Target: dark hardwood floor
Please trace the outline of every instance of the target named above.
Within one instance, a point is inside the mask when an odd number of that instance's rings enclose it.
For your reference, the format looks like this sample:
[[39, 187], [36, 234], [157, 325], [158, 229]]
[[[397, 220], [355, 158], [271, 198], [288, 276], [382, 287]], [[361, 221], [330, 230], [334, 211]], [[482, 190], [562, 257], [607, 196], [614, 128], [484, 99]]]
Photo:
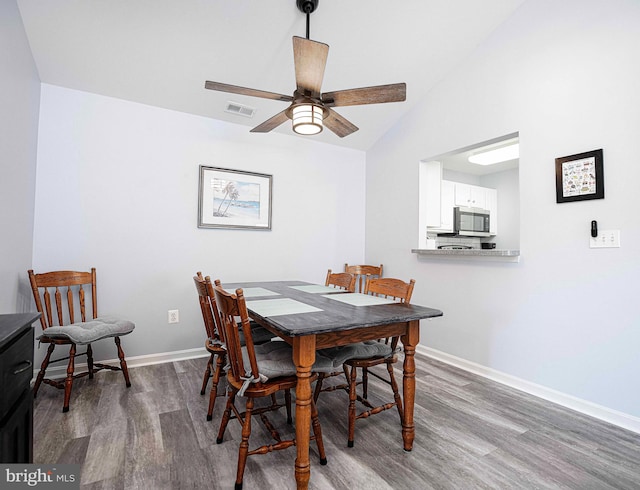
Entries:
[[[420, 355], [416, 355], [417, 397], [415, 411], [416, 437], [413, 452], [403, 452], [398, 414], [393, 409], [356, 423], [355, 448], [346, 448], [347, 395], [343, 392], [324, 393], [318, 403], [329, 465], [320, 466], [312, 443], [312, 471], [310, 489], [545, 489], [640, 489], [640, 435], [605, 423]], [[34, 458], [36, 463], [82, 463], [82, 489], [232, 489], [234, 484], [240, 426], [232, 420], [222, 445], [214, 444], [225, 397], [218, 397], [213, 422], [206, 422], [208, 397], [199, 394], [206, 358], [130, 369], [132, 387], [126, 390], [120, 372], [100, 372], [92, 382], [85, 377], [75, 383], [69, 413], [62, 414], [62, 391], [43, 385], [36, 400], [34, 425], [35, 439]], [[295, 489], [293, 466], [295, 447], [284, 451], [249, 458], [244, 480], [244, 489]], [[293, 432], [282, 410], [271, 419], [283, 436]], [[254, 421], [254, 436], [268, 442], [268, 434], [257, 417]], [[370, 377], [370, 393], [390, 393], [387, 386]]]

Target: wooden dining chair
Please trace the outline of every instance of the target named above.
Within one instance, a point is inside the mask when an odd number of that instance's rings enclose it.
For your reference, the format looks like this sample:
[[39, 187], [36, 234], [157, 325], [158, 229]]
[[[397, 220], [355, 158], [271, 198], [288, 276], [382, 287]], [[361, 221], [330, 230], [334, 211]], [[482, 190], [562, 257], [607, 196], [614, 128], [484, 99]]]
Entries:
[[[367, 355], [367, 350], [356, 345], [353, 349], [357, 352], [342, 365], [349, 384], [348, 432], [348, 447], [353, 447], [355, 434], [355, 420], [365, 418], [396, 406], [402, 424], [404, 420], [404, 415], [401, 398], [398, 391], [398, 385], [395, 379], [393, 365], [399, 360], [397, 355], [399, 336], [382, 340], [363, 342], [362, 345], [381, 349], [372, 355]], [[368, 277], [365, 283], [365, 294], [388, 298], [401, 303], [409, 304], [416, 281], [412, 279], [407, 283], [402, 280], [393, 278], [373, 278]], [[393, 393], [394, 401], [382, 404], [374, 405], [369, 401], [368, 394], [368, 374], [370, 374], [390, 385]], [[369, 370], [374, 367], [385, 363], [389, 379], [383, 378], [380, 374]], [[356, 392], [358, 367], [362, 373], [362, 395], [358, 396]], [[356, 400], [368, 409], [357, 414]]]
[[[40, 343], [50, 344], [33, 387], [33, 395], [36, 397], [42, 382], [64, 390], [63, 412], [68, 412], [74, 379], [86, 376], [93, 380], [95, 372], [105, 369], [122, 371], [127, 389], [131, 385], [126, 360], [121, 344], [120, 337], [131, 333], [136, 326], [130, 321], [106, 316], [98, 318], [96, 288], [96, 269], [92, 268], [90, 272], [58, 271], [35, 274], [33, 270], [28, 271], [29, 278], [37, 310], [41, 313], [42, 334], [37, 338]], [[92, 343], [113, 336], [120, 363], [120, 367], [93, 362]], [[62, 381], [44, 378], [49, 364], [68, 359], [66, 377]], [[56, 346], [69, 346], [69, 356], [51, 360], [51, 357]], [[87, 371], [76, 372], [75, 362], [78, 357], [87, 355]], [[77, 353], [77, 345], [86, 345], [86, 352]], [[79, 311], [80, 321], [76, 323], [76, 311]]]
[[226, 362], [226, 349], [224, 343], [219, 334], [218, 326], [220, 323], [217, 310], [213, 296], [213, 286], [208, 276], [204, 279], [200, 271], [193, 278], [197, 292], [207, 337], [205, 341], [205, 348], [210, 354], [207, 364], [200, 394], [204, 396], [210, 378], [212, 383], [207, 414], [207, 421], [211, 421], [217, 395], [217, 390], [219, 381], [224, 372], [224, 366]]
[[[355, 423], [357, 419], [365, 418], [396, 406], [402, 423], [403, 417], [402, 400], [398, 392], [398, 386], [394, 376], [393, 364], [397, 362], [397, 349], [399, 337], [367, 341], [317, 351], [317, 356], [330, 358], [335, 366], [342, 362], [343, 373], [347, 380], [347, 384], [337, 384], [327, 387], [323, 387], [323, 381], [330, 376], [335, 376], [337, 373], [325, 374], [320, 373], [314, 392], [313, 399], [317, 401], [321, 392], [344, 390], [349, 394], [348, 417], [348, 447], [354, 447]], [[365, 283], [365, 294], [380, 296], [402, 303], [408, 304], [411, 298], [415, 282], [412, 278], [408, 284], [400, 279], [388, 278], [373, 278], [369, 276]], [[394, 396], [394, 401], [380, 405], [374, 406], [368, 398], [368, 378], [370, 374], [390, 385]], [[382, 364], [387, 365], [388, 379], [383, 378], [378, 373], [368, 371], [373, 367]], [[368, 409], [357, 414], [356, 402], [359, 402]], [[362, 376], [359, 382], [357, 376], [357, 368], [361, 368]], [[358, 385], [362, 385], [362, 395], [358, 395], [356, 390]]]
[[330, 268], [327, 273], [325, 284], [327, 286], [331, 286], [340, 289], [346, 290], [353, 293], [355, 289], [356, 277], [352, 274], [344, 272], [342, 273], [333, 273]]
[[353, 274], [356, 278], [356, 285], [355, 292], [364, 293], [364, 289], [367, 276], [368, 275], [372, 278], [379, 278], [383, 277], [383, 265], [378, 266], [370, 265], [350, 265], [345, 262], [344, 272]]
[[[214, 284], [220, 286], [220, 280], [216, 279], [213, 284], [209, 276], [204, 277], [199, 270], [193, 278], [197, 292], [206, 333], [205, 348], [210, 354], [205, 371], [200, 394], [204, 396], [210, 378], [212, 383], [207, 414], [207, 421], [211, 421], [218, 392], [218, 385], [221, 378], [224, 374], [224, 367], [226, 363], [226, 349], [224, 341], [218, 310], [215, 305]], [[254, 342], [258, 344], [270, 341], [275, 335], [261, 327], [256, 326], [254, 330]], [[288, 400], [287, 409], [290, 414], [291, 401]], [[241, 331], [241, 344], [244, 345], [244, 338]]]
[[[229, 420], [235, 417], [242, 426], [242, 434], [239, 448], [235, 489], [242, 489], [243, 476], [248, 456], [285, 449], [295, 445], [295, 439], [283, 440], [275, 428], [266, 418], [265, 413], [280, 409], [282, 404], [275, 403], [275, 394], [280, 391], [289, 391], [295, 388], [297, 383], [296, 368], [292, 359], [292, 348], [286, 342], [271, 342], [255, 346], [252, 337], [252, 330], [242, 289], [237, 289], [234, 295], [228, 292], [220, 286], [215, 286], [214, 290], [216, 306], [219, 310], [219, 314], [226, 344], [229, 369], [227, 373], [228, 391], [226, 405], [216, 442], [222, 443]], [[252, 415], [259, 415], [276, 443], [249, 450], [249, 440], [252, 432], [251, 419]], [[316, 441], [321, 464], [327, 464], [316, 403], [311, 399], [311, 410], [312, 426], [314, 435], [311, 439]], [[254, 408], [254, 400], [271, 396], [271, 405]], [[243, 413], [235, 404], [238, 398], [246, 400]], [[244, 333], [246, 345], [242, 347], [239, 334], [239, 327]], [[236, 321], [236, 317], [240, 317], [240, 328]], [[312, 373], [311, 382], [316, 378]]]
[[[325, 285], [350, 292], [355, 292], [356, 284], [356, 276], [348, 272], [334, 273], [329, 268], [326, 278]], [[344, 374], [342, 369], [338, 371], [326, 372], [318, 372], [318, 378], [314, 390], [314, 400], [316, 402], [321, 392], [333, 391], [341, 389], [348, 391], [348, 384], [344, 382], [337, 384], [325, 385], [325, 381], [329, 378], [342, 376]], [[337, 363], [338, 367], [341, 363]]]

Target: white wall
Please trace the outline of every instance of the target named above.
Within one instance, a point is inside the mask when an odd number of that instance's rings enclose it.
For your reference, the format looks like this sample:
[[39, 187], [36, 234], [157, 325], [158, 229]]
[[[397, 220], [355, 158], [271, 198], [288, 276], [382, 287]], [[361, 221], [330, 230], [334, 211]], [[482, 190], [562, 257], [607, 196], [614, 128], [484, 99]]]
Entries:
[[[636, 306], [640, 287], [640, 223], [635, 212], [640, 178], [640, 110], [640, 2], [633, 0], [529, 0], [460, 66], [431, 91], [427, 98], [367, 153], [367, 210], [366, 261], [384, 264], [388, 275], [417, 279], [414, 302], [441, 308], [446, 316], [423, 324], [421, 344], [635, 417], [640, 416], [639, 313]], [[513, 132], [520, 132], [520, 245], [522, 256], [519, 263], [419, 258], [409, 251], [416, 246], [419, 160]], [[605, 200], [556, 204], [554, 158], [604, 148]], [[617, 249], [588, 249], [590, 222], [596, 218], [601, 229], [621, 229], [622, 248]], [[396, 196], [393, 205], [381, 196]]]
[[0, 1], [0, 101], [0, 310], [0, 314], [30, 311], [30, 290], [28, 286], [27, 271], [31, 266], [32, 248], [36, 158], [40, 81], [30, 50], [15, 0]]
[[[203, 346], [204, 332], [192, 276], [199, 270], [224, 282], [297, 279], [323, 283], [328, 268], [339, 269], [346, 262], [360, 262], [364, 259], [365, 152], [340, 148], [297, 137], [275, 134], [250, 134], [247, 127], [43, 84], [38, 152], [34, 248], [33, 260], [35, 272], [60, 269], [87, 270], [94, 265], [97, 269], [100, 313], [111, 313], [132, 319], [138, 327], [123, 343], [127, 356], [168, 352]], [[199, 164], [273, 174], [272, 231], [197, 229], [197, 209]], [[180, 310], [180, 324], [167, 325], [168, 309]], [[101, 349], [96, 358], [114, 358], [114, 351]]]

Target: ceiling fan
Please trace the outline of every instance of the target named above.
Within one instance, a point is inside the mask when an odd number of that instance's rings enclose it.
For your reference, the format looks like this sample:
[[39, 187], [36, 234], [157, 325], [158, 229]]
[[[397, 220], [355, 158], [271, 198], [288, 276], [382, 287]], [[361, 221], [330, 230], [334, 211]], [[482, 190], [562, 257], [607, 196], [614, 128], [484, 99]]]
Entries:
[[329, 45], [309, 39], [309, 16], [317, 7], [319, 0], [296, 0], [297, 8], [307, 16], [307, 27], [306, 38], [294, 36], [293, 43], [296, 89], [292, 96], [210, 81], [206, 81], [205, 88], [213, 90], [269, 99], [290, 102], [289, 107], [252, 129], [251, 132], [266, 133], [281, 125], [289, 119], [293, 120], [293, 131], [299, 134], [308, 135], [320, 133], [324, 125], [341, 138], [358, 131], [358, 127], [336, 112], [331, 108], [336, 107], [406, 101], [406, 83], [400, 83], [320, 93], [328, 53]]

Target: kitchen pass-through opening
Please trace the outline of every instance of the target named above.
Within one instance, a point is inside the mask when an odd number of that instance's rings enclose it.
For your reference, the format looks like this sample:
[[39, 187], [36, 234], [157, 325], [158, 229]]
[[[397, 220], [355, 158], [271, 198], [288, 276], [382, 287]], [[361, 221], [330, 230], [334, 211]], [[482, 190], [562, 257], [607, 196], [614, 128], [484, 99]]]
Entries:
[[475, 249], [520, 250], [519, 133], [513, 133], [422, 160], [419, 164], [419, 212], [418, 249]]

